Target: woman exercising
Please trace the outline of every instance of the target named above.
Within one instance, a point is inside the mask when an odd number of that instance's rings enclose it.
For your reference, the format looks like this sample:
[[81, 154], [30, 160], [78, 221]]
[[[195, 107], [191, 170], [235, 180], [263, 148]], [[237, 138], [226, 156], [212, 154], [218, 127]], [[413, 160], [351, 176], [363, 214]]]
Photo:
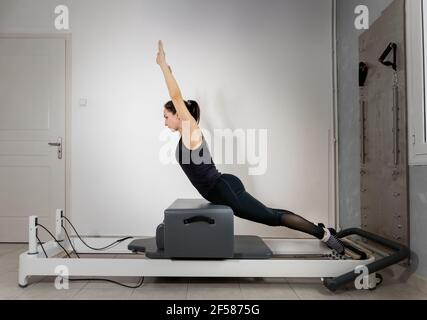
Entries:
[[325, 228], [322, 224], [316, 225], [293, 213], [282, 209], [274, 209], [267, 207], [248, 193], [239, 178], [230, 174], [221, 174], [216, 168], [205, 140], [198, 125], [200, 118], [200, 109], [196, 101], [184, 101], [177, 83], [166, 60], [162, 42], [159, 41], [156, 61], [163, 72], [171, 100], [164, 105], [165, 126], [174, 131], [179, 131], [181, 136], [176, 152], [177, 161], [193, 185], [204, 198], [212, 203], [230, 206], [236, 216], [255, 222], [271, 226], [283, 226], [312, 235], [325, 243], [330, 248], [335, 250], [340, 254], [344, 254], [344, 247], [341, 241], [333, 235], [334, 230]]

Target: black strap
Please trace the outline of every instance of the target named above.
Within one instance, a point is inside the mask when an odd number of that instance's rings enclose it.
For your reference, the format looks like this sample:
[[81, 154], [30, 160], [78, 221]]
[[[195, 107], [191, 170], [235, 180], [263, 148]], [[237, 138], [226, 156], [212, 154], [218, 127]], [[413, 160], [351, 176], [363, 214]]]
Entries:
[[359, 65], [359, 86], [362, 87], [363, 87], [366, 81], [368, 73], [368, 67], [366, 63], [362, 62], [360, 62]]
[[[379, 59], [379, 60], [383, 65], [388, 66], [392, 66], [393, 70], [396, 71], [397, 71], [397, 66], [396, 62], [397, 54], [397, 44], [392, 42], [391, 42], [384, 51]], [[391, 51], [393, 51], [393, 61], [385, 61], [386, 57], [390, 54]]]

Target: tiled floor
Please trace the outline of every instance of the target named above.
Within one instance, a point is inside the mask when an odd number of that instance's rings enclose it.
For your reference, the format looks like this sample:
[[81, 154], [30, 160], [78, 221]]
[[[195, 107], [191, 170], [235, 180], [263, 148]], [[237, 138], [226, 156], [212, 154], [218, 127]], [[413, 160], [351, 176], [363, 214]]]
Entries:
[[[55, 290], [53, 277], [36, 277], [27, 288], [20, 288], [17, 283], [18, 273], [18, 255], [27, 250], [27, 246], [22, 244], [0, 244], [0, 299], [115, 299], [171, 299], [176, 300], [193, 299], [223, 300], [227, 299], [238, 300], [260, 300], [335, 299], [349, 299], [353, 300], [368, 299], [427, 299], [427, 286], [420, 283], [419, 279], [402, 282], [390, 272], [383, 272], [384, 283], [373, 291], [362, 291], [356, 290], [350, 286], [346, 288], [333, 293], [326, 289], [319, 279], [252, 278], [146, 278], [143, 285], [136, 289], [130, 289], [107, 282], [92, 281], [70, 282], [68, 290]], [[136, 284], [140, 278], [110, 278], [131, 285]]]

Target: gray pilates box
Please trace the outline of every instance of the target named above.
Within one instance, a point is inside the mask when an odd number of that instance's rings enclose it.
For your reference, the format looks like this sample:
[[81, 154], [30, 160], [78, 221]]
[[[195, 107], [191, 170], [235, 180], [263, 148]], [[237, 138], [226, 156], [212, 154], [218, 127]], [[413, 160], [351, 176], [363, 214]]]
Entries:
[[201, 257], [208, 258], [233, 258], [234, 252], [234, 215], [231, 207], [220, 205], [214, 205], [203, 199], [176, 199], [164, 212], [164, 252], [166, 257], [173, 258], [197, 258]]

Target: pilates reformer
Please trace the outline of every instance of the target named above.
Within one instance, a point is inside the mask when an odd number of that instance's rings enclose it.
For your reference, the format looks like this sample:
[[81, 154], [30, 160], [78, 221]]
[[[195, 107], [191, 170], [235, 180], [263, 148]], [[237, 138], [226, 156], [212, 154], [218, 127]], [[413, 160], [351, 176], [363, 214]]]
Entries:
[[[356, 270], [362, 266], [366, 267], [369, 289], [375, 289], [383, 278], [376, 272], [409, 258], [409, 248], [398, 243], [357, 228], [346, 229], [335, 234], [346, 246], [346, 255], [339, 255], [317, 239], [299, 239], [261, 238], [257, 236], [234, 235], [233, 212], [229, 207], [210, 203], [202, 199], [177, 199], [164, 213], [164, 220], [157, 229], [155, 237], [135, 239], [122, 239], [99, 237], [65, 237], [64, 232], [65, 215], [62, 209], [56, 210], [56, 225], [54, 240], [41, 244], [38, 237], [38, 216], [30, 216], [29, 221], [29, 249], [19, 256], [19, 286], [26, 287], [32, 276], [62, 276], [58, 272], [58, 266], [66, 268], [68, 277], [165, 277], [201, 277], [288, 278], [321, 278], [323, 283], [329, 290], [334, 291], [344, 285], [355, 281], [360, 275]], [[81, 255], [90, 254], [87, 258], [64, 257], [64, 250], [77, 253]], [[94, 246], [107, 246], [99, 259], [93, 256], [101, 252], [88, 248]], [[110, 246], [105, 244], [115, 241], [116, 245]], [[375, 252], [376, 245], [383, 249]]]

